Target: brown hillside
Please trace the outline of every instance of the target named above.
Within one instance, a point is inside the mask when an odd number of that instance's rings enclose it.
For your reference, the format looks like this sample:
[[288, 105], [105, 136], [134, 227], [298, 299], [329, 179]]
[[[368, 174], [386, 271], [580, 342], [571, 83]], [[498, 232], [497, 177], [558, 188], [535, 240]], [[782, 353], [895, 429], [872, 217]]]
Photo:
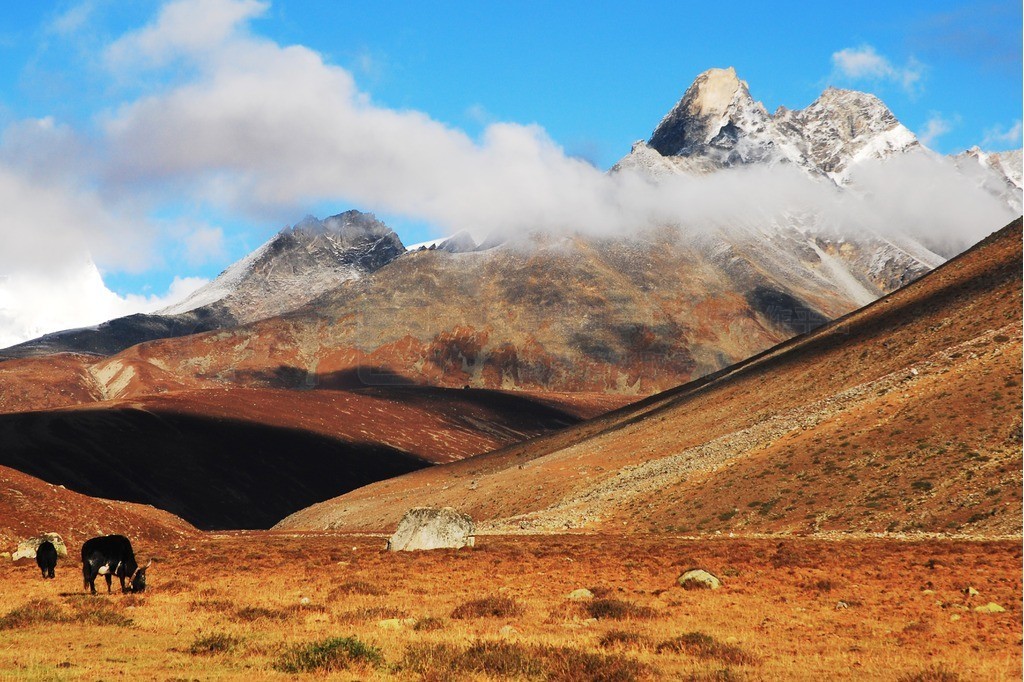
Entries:
[[491, 530], [540, 531], [569, 528], [666, 531], [809, 532], [836, 530], [961, 532], [982, 535], [1019, 534], [1021, 513], [1021, 226], [1020, 219], [917, 282], [830, 325], [721, 372], [569, 430], [494, 453], [373, 485], [290, 516], [279, 528], [390, 529], [408, 506], [451, 505], [469, 512]]
[[117, 533], [167, 547], [197, 534], [196, 529], [178, 517], [149, 506], [91, 497], [73, 492], [61, 486], [55, 486], [28, 475], [0, 465], [0, 546], [5, 551], [12, 551], [19, 540], [46, 532], [59, 532], [71, 550], [90, 537]]

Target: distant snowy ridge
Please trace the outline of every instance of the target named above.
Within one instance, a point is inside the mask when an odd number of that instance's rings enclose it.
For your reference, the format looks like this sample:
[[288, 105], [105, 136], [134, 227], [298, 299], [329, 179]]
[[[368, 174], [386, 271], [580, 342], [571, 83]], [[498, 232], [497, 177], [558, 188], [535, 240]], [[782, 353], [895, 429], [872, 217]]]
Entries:
[[653, 167], [665, 170], [648, 152], [673, 159], [671, 163], [681, 170], [707, 171], [748, 164], [793, 164], [811, 175], [827, 177], [840, 186], [848, 183], [850, 168], [864, 161], [883, 158], [920, 147], [916, 137], [902, 125], [877, 97], [866, 93], [829, 88], [813, 103], [803, 110], [789, 110], [781, 107], [772, 115], [750, 95], [747, 83], [739, 79], [734, 68], [711, 69], [698, 76], [679, 101], [659, 124], [648, 141], [636, 143], [629, 157], [620, 162], [619, 167]]
[[309, 215], [293, 226], [285, 228], [252, 253], [230, 266], [214, 280], [182, 301], [158, 312], [162, 315], [173, 315], [211, 306], [220, 307], [238, 323], [246, 323], [292, 310], [347, 281], [359, 278], [382, 267], [406, 251], [396, 233], [371, 214], [352, 210], [321, 220]]

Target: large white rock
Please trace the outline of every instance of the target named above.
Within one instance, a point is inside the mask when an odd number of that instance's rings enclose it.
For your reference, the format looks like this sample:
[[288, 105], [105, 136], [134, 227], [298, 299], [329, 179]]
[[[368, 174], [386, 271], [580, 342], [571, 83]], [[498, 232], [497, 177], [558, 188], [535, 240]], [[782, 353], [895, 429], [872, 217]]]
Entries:
[[386, 547], [391, 551], [403, 551], [426, 550], [445, 548], [458, 548], [474, 545], [475, 540], [473, 535], [475, 527], [471, 517], [450, 507], [440, 508], [413, 508], [406, 512]]
[[51, 532], [49, 533], [44, 533], [38, 536], [26, 539], [19, 542], [18, 547], [11, 557], [13, 562], [23, 558], [35, 558], [37, 550], [40, 544], [45, 541], [50, 541], [54, 546], [59, 557], [67, 557], [67, 548], [60, 534]]

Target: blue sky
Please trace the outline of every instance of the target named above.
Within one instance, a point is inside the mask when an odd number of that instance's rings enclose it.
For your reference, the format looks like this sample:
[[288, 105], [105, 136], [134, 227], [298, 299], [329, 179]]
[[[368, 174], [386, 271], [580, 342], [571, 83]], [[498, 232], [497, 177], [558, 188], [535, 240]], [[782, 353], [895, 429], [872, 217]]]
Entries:
[[[471, 209], [456, 215], [431, 205], [431, 186], [408, 200], [391, 201], [386, 187], [368, 180], [347, 188], [351, 164], [322, 179], [301, 161], [319, 158], [318, 130], [333, 140], [329, 115], [357, 114], [350, 129], [387, 136], [391, 130], [417, 131], [409, 144], [424, 156], [402, 181], [430, 171], [430, 154], [445, 156], [446, 143], [486, 158], [545, 151], [547, 142], [604, 170], [629, 151], [632, 141], [646, 138], [701, 70], [732, 65], [768, 109], [806, 107], [828, 84], [876, 93], [931, 148], [947, 154], [977, 145], [994, 150], [1021, 146], [1021, 6], [1020, 2], [698, 3], [662, 2], [376, 3], [232, 0], [185, 0], [178, 3], [86, 1], [22, 3], [6, 8], [0, 29], [0, 160], [14, 177], [12, 195], [25, 196], [27, 186], [89, 204], [81, 229], [58, 230], [41, 243], [87, 244], [108, 288], [120, 296], [163, 296], [174, 280], [208, 278], [308, 211], [321, 216], [353, 208], [375, 211], [393, 225], [406, 243], [432, 238], [476, 217]], [[238, 60], [263, 61], [274, 76], [263, 79], [238, 66]], [[240, 87], [244, 108], [218, 98], [213, 89]], [[360, 164], [374, 148], [342, 146]], [[237, 137], [234, 149], [216, 147], [225, 135]], [[239, 120], [249, 114], [258, 119], [249, 130]], [[502, 123], [519, 124], [493, 140]], [[223, 115], [207, 116], [206, 111], [224, 105]], [[289, 134], [303, 140], [292, 150]]]

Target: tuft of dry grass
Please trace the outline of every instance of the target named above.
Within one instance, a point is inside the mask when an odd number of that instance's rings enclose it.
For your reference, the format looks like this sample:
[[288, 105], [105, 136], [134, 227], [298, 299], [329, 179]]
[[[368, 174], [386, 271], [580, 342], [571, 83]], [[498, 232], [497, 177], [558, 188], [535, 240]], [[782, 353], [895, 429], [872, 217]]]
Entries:
[[606, 598], [604, 599], [596, 599], [586, 604], [586, 608], [591, 617], [601, 619], [619, 620], [638, 619], [650, 619], [656, 617], [657, 613], [654, 609], [623, 600]]
[[10, 611], [0, 618], [0, 630], [4, 630], [31, 626], [43, 623], [51, 623], [66, 622], [68, 618], [58, 604], [42, 599], [34, 599]]
[[489, 678], [543, 680], [554, 682], [634, 682], [651, 678], [653, 672], [650, 667], [622, 655], [606, 655], [582, 651], [576, 648], [545, 645], [530, 645], [497, 641], [478, 641], [464, 649], [448, 644], [416, 644], [408, 646], [405, 656], [396, 668], [401, 671], [415, 672], [423, 679], [436, 680], [451, 680], [453, 673], [485, 675]]
[[384, 663], [383, 653], [375, 647], [366, 644], [354, 637], [336, 637], [317, 641], [292, 647], [280, 657], [274, 666], [278, 670], [288, 673], [330, 672], [347, 669], [355, 664], [380, 668]]
[[250, 606], [236, 610], [233, 615], [234, 619], [247, 622], [264, 621], [280, 621], [288, 619], [290, 614], [287, 610]]
[[464, 603], [460, 605], [452, 612], [451, 617], [455, 619], [484, 618], [501, 618], [516, 617], [522, 615], [525, 609], [511, 597], [490, 596], [485, 598]]
[[415, 631], [431, 632], [443, 629], [445, 626], [444, 620], [434, 617], [428, 617], [417, 620], [413, 628]]
[[349, 581], [332, 589], [328, 595], [328, 599], [332, 601], [344, 596], [353, 595], [384, 596], [388, 591], [381, 587], [365, 581]]
[[755, 665], [759, 663], [759, 659], [737, 646], [719, 642], [710, 635], [702, 632], [690, 632], [659, 643], [656, 648], [657, 653], [669, 652], [676, 653], [683, 653], [703, 660], [715, 660], [726, 664], [741, 665]]
[[603, 648], [637, 648], [648, 647], [651, 643], [649, 638], [639, 633], [629, 631], [617, 630], [613, 630], [604, 634], [598, 641], [598, 645]]
[[406, 618], [408, 614], [407, 610], [384, 606], [377, 607], [368, 607], [342, 613], [337, 616], [339, 620], [345, 622], [360, 622], [385, 619]]
[[905, 674], [897, 678], [897, 682], [958, 682], [961, 678], [958, 674], [945, 668], [942, 664], [938, 665], [932, 665], [918, 672]]
[[69, 611], [60, 604], [42, 599], [35, 599], [10, 611], [0, 618], [0, 630], [30, 627], [36, 625], [46, 623], [73, 623], [87, 625], [130, 627], [134, 625], [133, 621], [122, 613], [119, 609], [105, 600], [88, 597], [68, 599]]
[[242, 641], [242, 639], [225, 633], [216, 633], [197, 637], [189, 647], [187, 651], [193, 655], [212, 655], [233, 652]]

